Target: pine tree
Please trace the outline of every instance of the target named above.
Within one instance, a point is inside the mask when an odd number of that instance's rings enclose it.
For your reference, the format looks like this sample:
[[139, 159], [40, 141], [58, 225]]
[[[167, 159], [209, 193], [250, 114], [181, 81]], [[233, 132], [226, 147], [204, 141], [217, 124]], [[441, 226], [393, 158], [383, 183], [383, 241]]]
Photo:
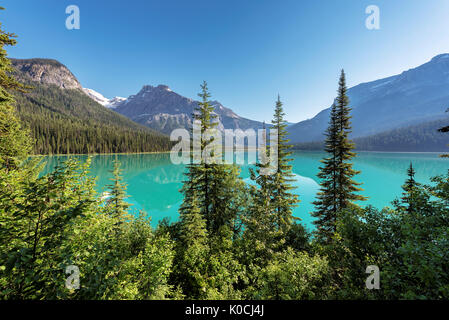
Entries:
[[184, 199], [183, 204], [180, 209], [180, 214], [186, 213], [192, 206], [192, 197], [194, 193], [197, 197], [201, 213], [204, 217], [206, 221], [206, 227], [209, 234], [217, 234], [223, 225], [228, 225], [229, 228], [234, 229], [236, 217], [240, 208], [235, 203], [239, 201], [244, 184], [239, 177], [239, 171], [236, 166], [217, 163], [211, 161], [207, 161], [206, 157], [214, 158], [217, 148], [223, 147], [214, 142], [214, 138], [205, 136], [208, 130], [213, 130], [217, 127], [216, 116], [213, 112], [214, 109], [209, 102], [210, 94], [207, 87], [207, 83], [205, 81], [201, 86], [200, 101], [193, 115], [195, 121], [199, 121], [201, 130], [201, 140], [199, 153], [201, 157], [198, 162], [194, 161], [187, 166], [186, 179], [181, 191], [184, 195]]
[[[210, 192], [213, 169], [210, 163], [206, 162], [203, 156], [203, 150], [212, 143], [211, 139], [205, 139], [203, 136], [206, 131], [215, 127], [216, 123], [212, 121], [215, 117], [213, 114], [213, 108], [210, 104], [209, 100], [210, 96], [206, 81], [201, 86], [201, 93], [198, 94], [201, 99], [193, 114], [194, 121], [199, 122], [201, 137], [193, 137], [193, 139], [200, 139], [200, 147], [199, 154], [200, 158], [198, 164], [194, 161], [187, 166], [187, 179], [184, 183], [182, 190], [184, 194], [184, 203], [180, 209], [180, 215], [187, 214], [192, 207], [193, 194], [196, 194], [201, 208], [201, 212], [204, 216], [209, 230], [211, 225], [211, 206], [212, 202]], [[194, 130], [192, 126], [192, 134]], [[193, 126], [197, 125], [195, 122]], [[199, 150], [194, 150], [195, 152]]]
[[108, 204], [107, 209], [110, 214], [114, 217], [120, 219], [125, 215], [126, 215], [127, 211], [130, 206], [125, 200], [126, 196], [126, 184], [122, 182], [122, 170], [120, 169], [121, 163], [117, 160], [113, 161], [114, 168], [111, 172], [114, 176], [110, 179], [112, 182], [112, 184], [106, 186], [110, 188], [110, 196], [111, 196], [108, 200]]
[[404, 191], [403, 194], [402, 198], [402, 202], [406, 205], [407, 209], [406, 208], [407, 213], [411, 214], [414, 211], [416, 203], [415, 204], [417, 193], [417, 189], [420, 185], [417, 181], [416, 183], [415, 176], [416, 172], [413, 167], [412, 163], [410, 163], [410, 165], [408, 169], [407, 170], [407, 175], [408, 177], [405, 183], [402, 187]]
[[[286, 241], [287, 235], [293, 224], [295, 219], [292, 214], [292, 210], [298, 203], [297, 195], [291, 193], [292, 187], [290, 183], [293, 176], [288, 157], [290, 155], [288, 141], [286, 137], [286, 126], [279, 96], [276, 105], [273, 123], [273, 129], [277, 130], [277, 136], [270, 136], [270, 145], [278, 154], [278, 168], [273, 172], [267, 159], [270, 155], [269, 148], [258, 150], [262, 161], [256, 164], [255, 170], [250, 170], [251, 178], [255, 185], [251, 186], [250, 192], [251, 196], [251, 203], [244, 220], [245, 228], [243, 237], [247, 258], [245, 262], [251, 268], [265, 267], [275, 252], [280, 251]], [[265, 130], [262, 139], [266, 142]], [[269, 172], [273, 174], [265, 174]]]
[[266, 146], [266, 132], [265, 123], [264, 121], [263, 126], [262, 145], [265, 146], [257, 151], [260, 153], [261, 162], [256, 163], [255, 168], [256, 169], [250, 168], [250, 178], [255, 184], [250, 188], [251, 196], [251, 203], [248, 218], [246, 222], [246, 229], [248, 234], [254, 234], [259, 230], [256, 230], [257, 226], [264, 226], [268, 230], [274, 230], [275, 228], [273, 216], [272, 203], [272, 195], [270, 186], [272, 185], [272, 175], [262, 174], [263, 171], [269, 171], [269, 164], [267, 160], [269, 156], [268, 149]]
[[[271, 186], [273, 194], [272, 205], [274, 208], [276, 216], [276, 224], [278, 229], [285, 234], [287, 233], [295, 219], [292, 214], [293, 208], [297, 206], [298, 202], [298, 196], [290, 191], [296, 188], [291, 185], [291, 182], [296, 181], [293, 179], [292, 166], [288, 163], [292, 160], [288, 157], [293, 153], [289, 150], [292, 146], [288, 144], [289, 140], [287, 137], [288, 134], [286, 129], [287, 124], [284, 118], [285, 114], [283, 110], [283, 105], [279, 96], [276, 102], [274, 117], [272, 121], [273, 127], [271, 128], [277, 130], [277, 159], [278, 157], [277, 169], [272, 178], [272, 184]], [[270, 136], [270, 145], [276, 142]]]
[[354, 181], [353, 177], [361, 172], [353, 170], [351, 160], [357, 155], [352, 151], [354, 148], [354, 144], [349, 138], [349, 134], [351, 129], [349, 100], [346, 93], [347, 92], [345, 74], [342, 70], [339, 82], [338, 95], [334, 103], [331, 108], [329, 126], [326, 131], [325, 150], [330, 156], [322, 160], [323, 166], [320, 167], [320, 171], [318, 177], [321, 181], [321, 187], [314, 204], [317, 210], [311, 214], [318, 219], [314, 222], [317, 227], [317, 233], [322, 240], [329, 241], [335, 230], [335, 226], [337, 218], [337, 213], [341, 210], [346, 209], [356, 201], [364, 201], [366, 198], [358, 194], [362, 189], [358, 187], [360, 184]]
[[191, 204], [183, 204], [189, 206], [185, 207], [181, 210], [180, 221], [180, 238], [185, 246], [189, 247], [196, 244], [205, 245], [207, 242], [207, 238], [206, 223], [204, 218], [199, 207], [199, 202], [195, 192], [192, 196], [192, 200]]
[[194, 192], [191, 196], [191, 203], [187, 205], [184, 201], [184, 206], [180, 211], [180, 248], [179, 246], [180, 257], [176, 260], [177, 282], [181, 285], [183, 293], [190, 298], [204, 298], [207, 286], [206, 281], [207, 260], [209, 251], [206, 227], [206, 223], [200, 209], [198, 199]]
[[202, 99], [195, 111], [194, 119], [200, 121], [201, 135], [200, 151], [201, 159], [193, 162], [187, 166], [186, 179], [181, 190], [184, 195], [184, 200], [179, 210], [181, 218], [181, 228], [180, 237], [185, 245], [178, 249], [175, 277], [175, 282], [180, 283], [184, 293], [190, 298], [198, 299], [213, 298], [238, 298], [234, 294], [233, 286], [238, 277], [238, 264], [233, 257], [232, 244], [233, 239], [239, 231], [237, 220], [243, 210], [245, 201], [245, 185], [239, 176], [239, 170], [236, 166], [207, 161], [205, 153], [210, 153], [212, 159], [215, 155], [215, 151], [223, 146], [215, 143], [213, 139], [204, 134], [216, 127], [215, 116], [209, 101], [210, 95], [206, 84], [204, 81], [200, 95]]
[[257, 163], [256, 170], [250, 169], [251, 180], [256, 184], [250, 187], [250, 191], [251, 199], [248, 211], [243, 220], [244, 224], [243, 242], [245, 254], [243, 260], [246, 265], [254, 265], [264, 267], [272, 257], [274, 253], [283, 244], [280, 240], [282, 234], [277, 227], [277, 221], [274, 208], [272, 204], [273, 195], [271, 191], [272, 182], [269, 175], [261, 175], [260, 171], [269, 166]]
[[[6, 172], [12, 169], [16, 169], [28, 156], [31, 146], [28, 130], [22, 127], [16, 115], [15, 108], [13, 107], [14, 99], [9, 90], [23, 91], [26, 87], [15, 80], [11, 74], [13, 70], [10, 61], [7, 57], [7, 53], [4, 47], [16, 45], [15, 35], [2, 30], [0, 22], [0, 168], [4, 168]], [[1, 6], [0, 10], [4, 10]]]

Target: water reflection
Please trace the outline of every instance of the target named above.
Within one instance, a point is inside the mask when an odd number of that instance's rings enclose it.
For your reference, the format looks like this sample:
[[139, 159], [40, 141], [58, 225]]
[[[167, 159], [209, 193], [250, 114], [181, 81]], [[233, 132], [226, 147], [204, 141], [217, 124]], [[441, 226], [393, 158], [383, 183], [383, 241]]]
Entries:
[[[91, 174], [97, 178], [97, 191], [102, 192], [106, 190], [106, 185], [110, 183], [111, 173], [114, 158], [122, 163], [124, 181], [128, 184], [129, 201], [133, 204], [132, 210], [137, 211], [143, 209], [152, 217], [153, 224], [165, 217], [169, 217], [175, 221], [178, 216], [178, 209], [182, 200], [182, 195], [179, 191], [185, 178], [184, 173], [186, 169], [184, 165], [172, 165], [169, 154], [133, 154], [129, 155], [98, 155], [92, 157]], [[387, 205], [397, 196], [401, 194], [401, 186], [405, 181], [407, 168], [412, 161], [417, 173], [416, 177], [419, 182], [428, 183], [431, 176], [445, 173], [449, 167], [449, 160], [438, 158], [438, 154], [420, 153], [384, 153], [364, 152], [358, 154], [354, 166], [356, 170], [361, 170], [362, 174], [356, 177], [356, 181], [363, 182], [363, 190], [362, 194], [369, 197], [369, 201], [365, 202], [380, 207]], [[300, 204], [294, 211], [295, 216], [300, 217], [307, 226], [312, 227], [312, 219], [309, 214], [313, 209], [312, 203], [319, 188], [317, 175], [324, 153], [320, 152], [294, 152], [291, 157], [295, 179], [294, 185], [298, 188], [294, 191], [299, 194]], [[68, 156], [53, 156], [44, 158], [46, 162], [44, 173], [51, 171], [58, 164], [66, 160]], [[241, 166], [241, 177], [249, 183], [249, 170], [251, 166], [247, 162], [248, 157], [245, 157], [245, 164]], [[78, 159], [85, 161], [88, 156], [73, 156]], [[242, 158], [242, 153], [235, 155]]]

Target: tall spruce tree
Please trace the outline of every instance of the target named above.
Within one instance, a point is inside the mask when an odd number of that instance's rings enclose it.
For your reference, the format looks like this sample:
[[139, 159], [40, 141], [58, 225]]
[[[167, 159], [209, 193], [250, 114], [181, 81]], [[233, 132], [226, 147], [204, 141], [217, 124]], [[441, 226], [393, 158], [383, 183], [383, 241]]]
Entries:
[[[0, 24], [0, 168], [4, 168], [7, 171], [17, 168], [28, 156], [31, 146], [28, 130], [22, 127], [16, 115], [14, 104], [14, 99], [10, 92], [14, 90], [19, 91], [24, 91], [25, 87], [14, 79], [11, 74], [13, 70], [10, 61], [7, 57], [7, 53], [4, 46], [14, 46], [16, 42], [14, 34], [3, 31]], [[5, 8], [0, 7], [0, 11]]]
[[239, 169], [234, 165], [222, 164], [212, 161], [207, 161], [207, 158], [213, 159], [216, 154], [217, 148], [223, 147], [214, 141], [214, 137], [210, 137], [206, 134], [217, 127], [216, 115], [213, 112], [214, 109], [209, 100], [210, 96], [206, 81], [201, 86], [200, 101], [193, 115], [195, 121], [199, 121], [201, 130], [201, 137], [193, 137], [201, 140], [200, 150], [195, 150], [200, 154], [200, 159], [191, 163], [187, 167], [186, 179], [181, 191], [184, 195], [184, 199], [183, 204], [180, 209], [180, 215], [185, 211], [189, 211], [192, 206], [192, 197], [194, 193], [197, 197], [201, 213], [205, 217], [207, 230], [210, 235], [217, 234], [222, 226], [226, 226], [234, 231], [235, 223], [236, 218], [240, 209], [238, 203], [239, 198], [243, 189], [244, 183], [239, 177]]
[[[285, 234], [288, 232], [295, 219], [292, 214], [294, 206], [295, 208], [299, 201], [297, 195], [291, 192], [295, 188], [290, 184], [295, 181], [293, 178], [292, 167], [289, 163], [292, 159], [288, 157], [293, 153], [289, 150], [292, 146], [288, 144], [289, 140], [287, 137], [288, 133], [286, 129], [287, 128], [287, 124], [284, 118], [285, 114], [283, 110], [283, 105], [278, 94], [278, 96], [275, 107], [274, 117], [272, 121], [272, 129], [277, 130], [277, 159], [278, 157], [277, 169], [272, 178], [272, 184], [271, 186], [273, 194], [272, 205], [274, 207], [276, 214], [276, 220], [277, 228]], [[275, 142], [270, 136], [270, 145]]]
[[263, 267], [268, 263], [277, 247], [281, 245], [278, 240], [279, 233], [276, 227], [275, 211], [272, 204], [273, 196], [273, 182], [272, 175], [262, 174], [263, 171], [269, 170], [269, 164], [267, 160], [269, 154], [266, 145], [267, 141], [266, 139], [265, 122], [263, 125], [262, 145], [265, 146], [258, 150], [260, 161], [255, 165], [255, 169], [250, 168], [250, 177], [254, 184], [250, 186], [251, 201], [247, 212], [244, 217], [244, 223], [245, 227], [242, 244], [245, 245], [245, 254], [243, 258], [245, 264], [251, 268], [251, 265]]
[[206, 227], [206, 222], [201, 212], [198, 199], [194, 192], [191, 196], [192, 200], [190, 204], [182, 204], [190, 207], [185, 207], [180, 210], [180, 245], [178, 249], [179, 255], [175, 261], [175, 271], [176, 283], [180, 284], [183, 292], [187, 297], [197, 299], [205, 297], [207, 271], [207, 262], [209, 250]]
[[354, 181], [353, 177], [361, 172], [352, 169], [352, 160], [356, 155], [353, 151], [354, 145], [349, 136], [351, 129], [349, 100], [347, 96], [347, 91], [345, 74], [342, 69], [339, 81], [338, 95], [334, 103], [331, 108], [329, 126], [326, 131], [325, 151], [330, 155], [321, 161], [324, 165], [320, 167], [318, 177], [321, 181], [321, 187], [314, 204], [317, 210], [311, 214], [317, 218], [314, 223], [317, 227], [317, 234], [321, 240], [329, 241], [334, 232], [337, 218], [337, 213], [341, 210], [346, 209], [356, 201], [364, 201], [366, 198], [358, 194], [362, 189], [358, 187], [360, 184]]
[[237, 220], [244, 208], [245, 198], [245, 185], [239, 176], [239, 170], [235, 165], [223, 164], [219, 161], [208, 161], [207, 156], [213, 159], [218, 148], [223, 147], [214, 138], [209, 136], [207, 130], [213, 130], [216, 126], [215, 116], [209, 100], [210, 96], [206, 83], [204, 82], [199, 95], [201, 100], [194, 114], [194, 120], [199, 121], [201, 130], [201, 137], [194, 136], [195, 139], [201, 138], [200, 150], [193, 150], [202, 156], [187, 166], [186, 179], [181, 190], [184, 195], [184, 200], [179, 210], [181, 218], [180, 238], [185, 245], [178, 247], [174, 281], [180, 283], [184, 293], [193, 298], [203, 299], [208, 298], [236, 298], [233, 287], [238, 278], [239, 268], [238, 262], [233, 258], [232, 241], [239, 232]]
[[[186, 215], [192, 208], [193, 195], [195, 194], [200, 205], [201, 211], [206, 220], [208, 230], [210, 230], [212, 222], [211, 220], [212, 210], [211, 187], [212, 175], [214, 170], [213, 165], [204, 160], [203, 151], [214, 141], [204, 137], [205, 132], [216, 127], [215, 116], [213, 113], [213, 106], [209, 103], [210, 94], [205, 80], [201, 86], [201, 91], [198, 95], [201, 99], [194, 111], [193, 116], [194, 123], [192, 129], [192, 135], [193, 139], [200, 139], [200, 150], [195, 150], [193, 156], [199, 156], [199, 159], [193, 159], [192, 163], [187, 166], [187, 179], [184, 183], [182, 190], [184, 196], [184, 200], [183, 204], [180, 208], [180, 215]], [[195, 136], [194, 127], [199, 123], [201, 136]]]
[[404, 191], [402, 197], [402, 203], [405, 204], [406, 208], [406, 212], [410, 214], [415, 211], [415, 204], [416, 206], [418, 187], [419, 189], [420, 185], [415, 179], [415, 176], [416, 172], [413, 167], [412, 163], [410, 163], [410, 165], [408, 169], [407, 170], [407, 179], [402, 187], [403, 191]]
[[[292, 214], [293, 208], [297, 206], [298, 196], [290, 192], [295, 188], [290, 184], [293, 180], [292, 167], [289, 163], [289, 148], [282, 104], [278, 95], [276, 103], [272, 129], [276, 129], [276, 135], [270, 135], [270, 150], [277, 152], [277, 168], [273, 171], [267, 158], [273, 156], [267, 148], [258, 151], [263, 161], [256, 164], [255, 170], [250, 170], [251, 178], [255, 185], [251, 186], [250, 192], [251, 196], [251, 204], [244, 220], [245, 225], [244, 240], [247, 246], [248, 258], [253, 261], [247, 263], [263, 267], [267, 264], [275, 252], [280, 250], [286, 241], [287, 234], [293, 225], [295, 219]], [[262, 138], [266, 143], [266, 135], [264, 131]]]
[[181, 212], [180, 219], [180, 238], [185, 246], [188, 247], [198, 244], [200, 245], [204, 245], [207, 243], [207, 239], [206, 222], [203, 216], [199, 207], [199, 202], [197, 198], [195, 192], [192, 197], [192, 202], [189, 204], [184, 204], [189, 206], [188, 208], [184, 208]]

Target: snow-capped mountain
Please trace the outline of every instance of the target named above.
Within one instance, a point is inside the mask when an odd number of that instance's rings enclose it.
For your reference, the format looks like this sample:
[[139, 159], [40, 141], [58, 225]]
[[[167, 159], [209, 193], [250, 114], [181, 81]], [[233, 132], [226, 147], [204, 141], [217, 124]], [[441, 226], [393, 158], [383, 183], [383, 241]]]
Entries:
[[[347, 91], [352, 109], [352, 137], [363, 137], [394, 129], [413, 125], [446, 117], [445, 111], [449, 103], [449, 54], [442, 54], [435, 57], [428, 62], [415, 68], [405, 71], [398, 75], [354, 86]], [[323, 134], [328, 125], [330, 109], [329, 107], [316, 115], [314, 118], [289, 126], [290, 138], [292, 142], [304, 142], [319, 141], [324, 139]]]
[[109, 99], [106, 98], [101, 94], [91, 89], [86, 88], [82, 88], [83, 92], [85, 93], [95, 101], [104, 106], [105, 106], [109, 103]]
[[109, 109], [114, 109], [119, 105], [128, 99], [124, 98], [125, 97], [115, 97], [111, 99], [110, 99], [106, 105], [106, 107], [111, 108]]
[[95, 101], [104, 106], [111, 109], [114, 109], [117, 105], [126, 100], [126, 98], [120, 97], [115, 97], [111, 99], [109, 99], [105, 97], [101, 94], [97, 92], [94, 90], [87, 88], [82, 88], [83, 92]]
[[[124, 115], [134, 121], [161, 132], [168, 134], [173, 130], [177, 128], [187, 128], [191, 127], [192, 121], [192, 114], [199, 102], [183, 96], [171, 90], [168, 86], [164, 85], [153, 86], [149, 85], [145, 85], [136, 95], [132, 95], [125, 100], [117, 102], [114, 111]], [[241, 117], [230, 109], [225, 107], [219, 101], [211, 101], [215, 108], [215, 112], [218, 116], [218, 129], [240, 129], [245, 130], [249, 128], [257, 129], [262, 128], [262, 123]]]

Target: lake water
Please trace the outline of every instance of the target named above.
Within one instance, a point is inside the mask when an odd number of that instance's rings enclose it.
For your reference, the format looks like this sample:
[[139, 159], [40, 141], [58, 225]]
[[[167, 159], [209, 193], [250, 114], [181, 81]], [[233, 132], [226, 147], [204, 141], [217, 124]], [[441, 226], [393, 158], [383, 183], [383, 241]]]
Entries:
[[[92, 157], [91, 174], [97, 177], [97, 192], [104, 192], [112, 175], [109, 171], [113, 168], [113, 161], [116, 157], [122, 165], [124, 181], [128, 184], [128, 202], [133, 205], [131, 209], [135, 212], [144, 209], [152, 218], [152, 224], [156, 225], [158, 221], [165, 217], [170, 217], [172, 222], [178, 218], [178, 209], [182, 201], [182, 195], [179, 191], [182, 185], [185, 169], [183, 165], [173, 165], [168, 154], [97, 155]], [[406, 178], [406, 171], [411, 161], [417, 172], [416, 179], [422, 183], [429, 183], [432, 176], [446, 173], [449, 168], [449, 159], [439, 158], [437, 153], [392, 153], [360, 152], [354, 162], [354, 168], [362, 171], [355, 180], [362, 183], [363, 195], [370, 198], [362, 204], [371, 204], [377, 207], [387, 206], [397, 197], [401, 195], [401, 186]], [[309, 212], [313, 211], [312, 203], [319, 188], [317, 176], [320, 160], [326, 155], [321, 152], [311, 152], [295, 151], [292, 156], [293, 172], [296, 178], [295, 186], [301, 202], [294, 212], [309, 229], [313, 228], [312, 219]], [[57, 164], [67, 160], [67, 156], [45, 156], [46, 166], [43, 173], [51, 171]], [[249, 182], [249, 165], [242, 165], [241, 175], [244, 180]], [[73, 156], [84, 161], [88, 156]]]

